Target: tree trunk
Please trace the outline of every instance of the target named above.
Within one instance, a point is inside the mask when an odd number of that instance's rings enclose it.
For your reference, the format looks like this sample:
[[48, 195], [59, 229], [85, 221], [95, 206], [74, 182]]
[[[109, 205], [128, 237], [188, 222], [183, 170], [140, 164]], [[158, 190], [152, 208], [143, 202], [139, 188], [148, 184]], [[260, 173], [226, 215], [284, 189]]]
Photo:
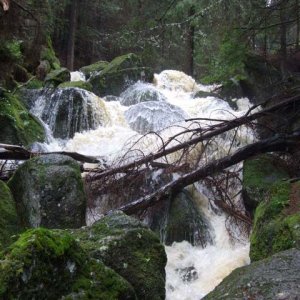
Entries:
[[281, 66], [281, 71], [283, 79], [285, 79], [287, 75], [287, 71], [286, 67], [287, 63], [287, 26], [286, 22], [287, 20], [285, 0], [280, 3], [279, 9], [280, 13], [280, 24], [281, 22], [280, 29], [280, 46]]
[[298, 52], [299, 48], [300, 31], [300, 21], [299, 4], [299, 0], [295, 0], [295, 4], [296, 18], [296, 35], [295, 48]]
[[194, 74], [194, 39], [195, 27], [193, 24], [193, 22], [192, 17], [193, 17], [195, 13], [195, 9], [194, 5], [192, 5], [189, 11], [190, 24], [188, 30], [188, 67], [187, 71], [188, 75], [193, 76]]
[[78, 0], [74, 0], [72, 1], [71, 2], [71, 9], [69, 21], [69, 32], [67, 50], [67, 61], [66, 63], [69, 70], [73, 71], [74, 67], [74, 58], [75, 44], [76, 34], [77, 20], [78, 4]]

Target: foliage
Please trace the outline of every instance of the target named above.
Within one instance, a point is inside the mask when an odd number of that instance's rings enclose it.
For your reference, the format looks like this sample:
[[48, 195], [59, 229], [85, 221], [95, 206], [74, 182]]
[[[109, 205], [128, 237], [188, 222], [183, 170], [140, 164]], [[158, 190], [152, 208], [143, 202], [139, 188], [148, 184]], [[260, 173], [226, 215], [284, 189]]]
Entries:
[[22, 56], [21, 48], [22, 42], [18, 40], [11, 40], [5, 41], [1, 40], [0, 43], [0, 61], [7, 62], [19, 62], [22, 60], [23, 54]]

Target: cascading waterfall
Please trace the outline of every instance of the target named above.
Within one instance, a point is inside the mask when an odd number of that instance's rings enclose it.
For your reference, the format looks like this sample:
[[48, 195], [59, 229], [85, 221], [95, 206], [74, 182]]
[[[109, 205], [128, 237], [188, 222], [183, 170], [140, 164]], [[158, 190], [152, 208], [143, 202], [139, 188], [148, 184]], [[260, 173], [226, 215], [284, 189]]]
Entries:
[[[128, 143], [139, 139], [141, 135], [151, 130], [160, 131], [161, 137], [165, 139], [182, 130], [183, 127], [206, 126], [215, 122], [199, 121], [196, 126], [193, 121], [184, 122], [185, 119], [198, 117], [227, 120], [240, 116], [250, 107], [247, 99], [241, 99], [236, 102], [238, 109], [234, 110], [224, 100], [211, 96], [200, 98], [194, 95], [200, 91], [209, 91], [215, 87], [198, 85], [192, 78], [179, 71], [165, 71], [155, 76], [154, 84], [147, 84], [139, 82], [133, 85], [118, 98], [111, 99], [116, 101], [105, 101], [91, 93], [77, 88], [59, 89], [55, 91], [47, 92], [40, 96], [32, 109], [33, 113], [47, 124], [55, 137], [60, 139], [52, 139], [50, 143], [44, 145], [48, 151], [58, 150], [75, 151], [83, 154], [104, 157], [108, 164], [125, 152], [132, 143]], [[233, 242], [225, 227], [225, 216], [209, 205], [210, 194], [206, 187], [197, 183], [193, 195], [198, 206], [208, 223], [212, 242], [207, 244], [204, 248], [200, 246], [193, 246], [186, 241], [166, 246], [168, 261], [166, 268], [167, 280], [166, 285], [167, 299], [200, 299], [210, 291], [227, 275], [234, 269], [249, 262], [249, 246], [246, 238]], [[244, 127], [234, 133], [228, 132], [219, 138], [223, 140], [217, 145], [212, 143], [209, 150], [212, 157], [223, 156], [230, 147], [243, 145], [251, 141], [254, 137]], [[141, 143], [137, 143], [142, 151], [147, 154], [156, 150], [157, 136], [150, 135]], [[73, 80], [84, 80], [83, 74], [77, 72], [72, 75]], [[187, 134], [181, 138], [185, 141], [191, 137]], [[230, 144], [234, 134], [236, 145]], [[92, 222], [91, 218], [87, 215], [88, 223]], [[175, 123], [180, 126], [172, 127]], [[57, 128], [63, 128], [62, 132]], [[191, 164], [193, 159], [191, 154]]]

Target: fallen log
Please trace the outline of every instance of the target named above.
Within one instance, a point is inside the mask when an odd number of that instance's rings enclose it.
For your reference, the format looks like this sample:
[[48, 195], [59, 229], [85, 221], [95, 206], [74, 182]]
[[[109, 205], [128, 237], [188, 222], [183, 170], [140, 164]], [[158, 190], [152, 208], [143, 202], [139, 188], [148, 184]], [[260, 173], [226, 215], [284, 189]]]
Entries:
[[299, 149], [300, 145], [300, 130], [291, 135], [280, 135], [267, 139], [259, 141], [244, 147], [225, 157], [211, 162], [200, 168], [194, 171], [184, 175], [165, 185], [156, 191], [121, 207], [117, 210], [121, 210], [127, 214], [134, 214], [152, 206], [158, 202], [168, 198], [168, 197], [177, 193], [185, 187], [205, 178], [213, 175], [227, 168], [237, 164], [244, 160], [259, 154], [270, 152], [275, 152], [288, 151], [292, 149]]
[[68, 156], [78, 161], [88, 163], [98, 163], [100, 162], [97, 158], [90, 156], [83, 155], [75, 152], [58, 151], [56, 152], [32, 152], [20, 146], [15, 145], [1, 144], [0, 145], [0, 160], [27, 160], [33, 157], [51, 154], [59, 154]]

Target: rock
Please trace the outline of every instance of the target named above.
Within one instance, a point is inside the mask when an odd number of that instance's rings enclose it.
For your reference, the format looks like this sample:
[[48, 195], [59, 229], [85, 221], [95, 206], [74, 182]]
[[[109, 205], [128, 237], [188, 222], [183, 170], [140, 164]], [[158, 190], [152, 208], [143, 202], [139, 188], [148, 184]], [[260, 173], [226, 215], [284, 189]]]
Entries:
[[11, 241], [11, 236], [16, 234], [20, 232], [20, 227], [19, 220], [17, 215], [15, 202], [13, 198], [9, 188], [4, 182], [0, 180], [0, 252], [2, 247], [9, 245]]
[[106, 68], [109, 63], [110, 62], [104, 61], [99, 61], [97, 62], [87, 66], [85, 66], [79, 69], [79, 71], [83, 73], [86, 77], [88, 79], [92, 76]]
[[26, 69], [22, 66], [18, 64], [15, 64], [13, 70], [13, 75], [14, 79], [18, 82], [27, 82], [29, 80], [30, 76], [30, 75]]
[[217, 93], [202, 91], [196, 91], [198, 92], [194, 93], [193, 98], [201, 98], [212, 97], [219, 98], [219, 95]]
[[51, 68], [50, 63], [46, 60], [42, 60], [38, 66], [36, 70], [37, 79], [43, 81], [44, 81], [48, 73], [50, 72]]
[[120, 103], [125, 106], [129, 106], [137, 104], [142, 102], [153, 101], [166, 101], [166, 97], [152, 86], [152, 85], [146, 83], [138, 82], [137, 83], [131, 86], [127, 89], [120, 95], [121, 99]]
[[110, 267], [128, 281], [134, 288], [138, 299], [165, 299], [165, 274], [166, 254], [163, 246], [159, 241], [158, 237], [139, 221], [120, 212], [115, 212], [106, 216], [97, 222], [92, 226], [70, 231], [76, 238], [76, 239], [91, 257], [103, 261], [105, 265]]
[[170, 245], [174, 242], [181, 242], [185, 240], [189, 242], [193, 245], [200, 245], [204, 248], [207, 244], [212, 243], [212, 239], [209, 233], [209, 229], [206, 221], [200, 213], [196, 207], [191, 196], [188, 191], [184, 190], [171, 200], [167, 222], [165, 236], [165, 244]]
[[41, 226], [49, 228], [77, 228], [85, 225], [86, 198], [83, 187], [79, 164], [70, 157], [56, 154], [50, 154], [33, 158], [27, 161], [19, 167], [11, 179], [8, 184], [16, 201], [17, 208], [23, 227], [37, 227]]
[[67, 81], [69, 82], [65, 82], [58, 85], [58, 88], [78, 88], [83, 89], [89, 91], [93, 90], [92, 89], [92, 85], [88, 82], [84, 81]]
[[30, 114], [26, 108], [22, 105], [18, 97], [10, 93], [5, 93], [0, 99], [0, 125], [1, 129], [0, 134], [0, 143], [14, 144], [19, 145], [28, 145], [36, 141], [44, 141], [45, 135], [44, 129], [38, 120]]
[[70, 235], [61, 231], [54, 231], [41, 228], [29, 230], [22, 234], [19, 238], [0, 259], [0, 299], [95, 299], [136, 299], [132, 286], [112, 270], [103, 265], [102, 263], [90, 258]]
[[40, 54], [40, 60], [43, 61], [47, 61], [50, 66], [50, 69], [56, 70], [60, 69], [60, 62], [58, 58], [56, 56], [55, 52], [53, 48], [52, 42], [50, 36], [47, 36], [46, 39], [46, 43], [47, 45], [42, 46], [42, 48]]
[[255, 210], [259, 203], [266, 199], [272, 186], [272, 184], [278, 181], [289, 178], [288, 171], [284, 161], [277, 156], [269, 154], [263, 154], [255, 157], [244, 161], [243, 170], [243, 198], [246, 210], [253, 216]]
[[81, 132], [87, 130], [95, 129], [102, 125], [106, 125], [110, 120], [103, 100], [98, 98], [96, 95], [80, 88], [71, 87], [69, 88], [51, 90], [47, 90], [41, 97], [39, 97], [33, 110], [46, 124], [48, 124], [55, 138], [68, 139], [72, 138], [76, 132]]
[[237, 300], [244, 299], [267, 300], [297, 299], [300, 294], [300, 271], [300, 251], [295, 249], [291, 249], [272, 256], [266, 259], [253, 263], [249, 265], [235, 270], [220, 283], [213, 291], [203, 298], [203, 300]]
[[267, 257], [275, 253], [291, 248], [296, 247], [300, 249], [300, 181], [292, 183], [286, 181], [284, 182], [276, 182], [271, 188], [268, 196], [256, 209], [253, 229], [250, 239], [250, 255], [251, 261], [256, 261]]
[[131, 84], [141, 79], [147, 81], [151, 81], [153, 76], [152, 71], [148, 68], [144, 68], [139, 57], [134, 54], [130, 53], [122, 56], [117, 57], [112, 61], [100, 72], [92, 76], [89, 80], [93, 87], [93, 92], [99, 96], [111, 95], [118, 96]]
[[47, 75], [45, 79], [45, 85], [47, 86], [51, 86], [55, 87], [64, 82], [69, 81], [71, 77], [70, 72], [68, 69], [64, 68], [60, 68], [52, 71], [49, 73]]
[[144, 134], [150, 131], [154, 131], [156, 132], [176, 123], [184, 121], [188, 116], [182, 109], [166, 102], [158, 101], [150, 101], [146, 102], [142, 102], [132, 106], [125, 112], [125, 117], [130, 127], [134, 130], [141, 134]]

